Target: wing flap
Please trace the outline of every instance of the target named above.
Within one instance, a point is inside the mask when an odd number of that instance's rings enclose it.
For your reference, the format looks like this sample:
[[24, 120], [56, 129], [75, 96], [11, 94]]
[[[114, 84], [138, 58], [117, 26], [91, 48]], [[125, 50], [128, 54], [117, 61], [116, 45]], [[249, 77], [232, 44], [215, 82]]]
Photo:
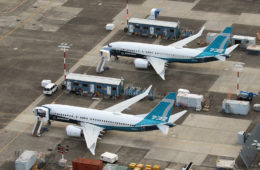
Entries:
[[167, 62], [166, 60], [163, 60], [159, 58], [149, 56], [148, 58], [147, 56], [147, 59], [154, 69], [159, 76], [164, 80], [165, 80], [165, 66]]
[[105, 111], [116, 112], [120, 112], [131, 106], [133, 104], [141, 100], [146, 97], [149, 93], [152, 87], [152, 85], [150, 85], [147, 90], [143, 93], [134, 97], [131, 98], [115, 105], [110, 107], [106, 109], [105, 110]]
[[200, 31], [196, 34], [191, 36], [184, 39], [171, 44], [169, 46], [179, 47], [183, 47], [184, 46], [190, 42], [201, 36], [203, 31], [204, 31], [205, 27], [206, 26], [203, 26]]
[[103, 128], [90, 124], [82, 122], [80, 125], [82, 126], [82, 128], [84, 136], [86, 143], [87, 146], [90, 151], [94, 156], [95, 154], [95, 150], [98, 137], [100, 133], [103, 129]]

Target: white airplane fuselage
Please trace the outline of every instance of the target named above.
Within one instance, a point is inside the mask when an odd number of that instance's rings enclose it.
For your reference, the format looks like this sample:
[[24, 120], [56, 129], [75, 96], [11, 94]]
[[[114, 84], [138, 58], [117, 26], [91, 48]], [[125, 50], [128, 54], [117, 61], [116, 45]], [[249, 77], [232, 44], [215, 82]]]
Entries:
[[[115, 112], [110, 112], [102, 110], [91, 109], [87, 108], [72, 106], [56, 104], [49, 104], [41, 106], [47, 108], [50, 110], [49, 119], [52, 120], [71, 123], [78, 124], [82, 123], [83, 122], [95, 125], [106, 129], [107, 130], [114, 130], [133, 131], [137, 131], [154, 130], [158, 129], [156, 125], [160, 123], [157, 122], [152, 120], [146, 120], [144, 121], [144, 117], [140, 117], [133, 115], [126, 114]], [[168, 123], [167, 125], [172, 126], [174, 126]], [[142, 122], [145, 122], [145, 124], [142, 124]]]
[[202, 57], [196, 57], [199, 56], [202, 52], [202, 50], [196, 49], [187, 48], [179, 47], [167, 46], [151, 44], [144, 43], [128, 42], [114, 42], [107, 45], [109, 46], [104, 47], [104, 49], [109, 48], [110, 50], [111, 55], [118, 56], [125, 56], [137, 58], [146, 58], [146, 56], [152, 56], [165, 60], [169, 63], [174, 62], [195, 63], [214, 61], [217, 60], [214, 56], [214, 54], [208, 53], [209, 54], [204, 53]]

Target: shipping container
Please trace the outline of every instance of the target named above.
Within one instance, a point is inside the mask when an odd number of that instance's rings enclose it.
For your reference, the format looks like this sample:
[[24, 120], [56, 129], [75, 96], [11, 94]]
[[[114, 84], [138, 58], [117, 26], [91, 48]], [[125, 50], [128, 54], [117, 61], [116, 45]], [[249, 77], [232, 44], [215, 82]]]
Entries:
[[222, 111], [225, 113], [230, 113], [234, 114], [247, 115], [249, 110], [250, 105], [249, 101], [244, 101], [234, 100], [224, 99], [222, 105]]
[[191, 108], [195, 108], [197, 110], [201, 110], [201, 104], [203, 100], [203, 95], [192, 94], [186, 93], [178, 93], [176, 100], [176, 105], [179, 106], [183, 106]]
[[25, 150], [19, 157], [15, 162], [15, 170], [27, 170], [31, 169], [34, 164], [35, 164], [36, 160], [36, 156], [37, 152], [35, 151], [34, 151]]
[[86, 158], [76, 158], [76, 159], [72, 161], [72, 164], [73, 170], [89, 170], [87, 169], [92, 170], [102, 170], [103, 168], [103, 162], [99, 160], [94, 160]]

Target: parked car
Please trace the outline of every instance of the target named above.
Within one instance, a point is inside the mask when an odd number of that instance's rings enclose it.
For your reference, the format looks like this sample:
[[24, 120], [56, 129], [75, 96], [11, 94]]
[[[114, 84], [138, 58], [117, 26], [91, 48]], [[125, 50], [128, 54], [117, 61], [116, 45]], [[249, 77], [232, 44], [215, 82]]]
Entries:
[[48, 84], [44, 87], [43, 92], [45, 95], [51, 95], [57, 91], [58, 90], [58, 86], [54, 83], [50, 83]]

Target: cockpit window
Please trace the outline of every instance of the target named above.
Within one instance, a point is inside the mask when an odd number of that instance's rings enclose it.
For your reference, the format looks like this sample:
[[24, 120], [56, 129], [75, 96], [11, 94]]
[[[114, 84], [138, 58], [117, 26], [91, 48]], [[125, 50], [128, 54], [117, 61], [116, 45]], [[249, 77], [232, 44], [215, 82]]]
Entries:
[[112, 47], [109, 43], [108, 46], [108, 47]]

